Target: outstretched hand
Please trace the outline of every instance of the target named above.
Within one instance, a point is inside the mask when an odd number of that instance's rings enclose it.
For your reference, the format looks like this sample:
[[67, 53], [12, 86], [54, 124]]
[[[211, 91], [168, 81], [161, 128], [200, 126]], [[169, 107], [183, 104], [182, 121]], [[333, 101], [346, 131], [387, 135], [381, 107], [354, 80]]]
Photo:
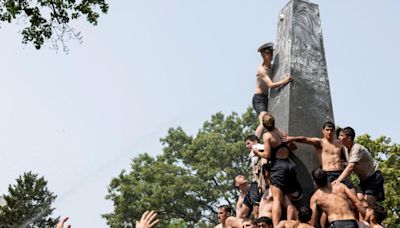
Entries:
[[156, 221], [155, 219], [157, 215], [158, 214], [153, 211], [145, 211], [142, 216], [140, 220], [136, 222], [136, 228], [151, 228], [159, 222], [158, 218]]
[[282, 142], [284, 143], [288, 143], [293, 141], [293, 137], [289, 136], [285, 136], [285, 135], [281, 137]]
[[[65, 217], [59, 221], [56, 227], [57, 228], [64, 228], [64, 224], [69, 218], [70, 217]], [[69, 224], [68, 223], [67, 228], [69, 228], [72, 226]]]

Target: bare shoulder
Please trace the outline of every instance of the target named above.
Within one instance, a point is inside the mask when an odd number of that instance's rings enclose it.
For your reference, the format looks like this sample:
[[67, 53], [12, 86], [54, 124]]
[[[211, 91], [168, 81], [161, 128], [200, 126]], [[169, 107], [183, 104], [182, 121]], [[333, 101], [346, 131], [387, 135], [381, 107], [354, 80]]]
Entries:
[[267, 75], [267, 71], [264, 66], [260, 65], [257, 69], [257, 74], [256, 72], [257, 77], [262, 77]]

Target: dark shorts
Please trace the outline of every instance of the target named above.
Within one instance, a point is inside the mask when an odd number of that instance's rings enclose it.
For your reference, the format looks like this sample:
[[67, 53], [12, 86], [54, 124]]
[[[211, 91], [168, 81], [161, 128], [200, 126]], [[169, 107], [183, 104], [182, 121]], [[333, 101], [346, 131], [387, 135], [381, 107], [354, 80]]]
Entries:
[[361, 181], [360, 180], [360, 185], [359, 185], [363, 194], [376, 196], [377, 197], [377, 201], [382, 201], [385, 199], [384, 190], [384, 178], [381, 172], [379, 170], [375, 172], [365, 180]]
[[[328, 180], [329, 182], [333, 182], [334, 180], [338, 179], [341, 174], [344, 171], [326, 171]], [[355, 188], [354, 186], [348, 177], [347, 177], [342, 181], [340, 182], [344, 184], [350, 189]]]
[[259, 190], [257, 182], [253, 182], [250, 184], [250, 188], [245, 197], [243, 201], [243, 205], [244, 203], [249, 209], [250, 207], [250, 213], [252, 212], [254, 204], [255, 205], [259, 205], [259, 204], [261, 200], [262, 194]]
[[302, 195], [301, 194], [302, 190], [296, 176], [295, 166], [290, 163], [288, 159], [275, 159], [275, 160], [272, 164], [270, 173], [270, 177], [271, 185], [273, 185], [277, 187], [283, 191], [285, 193], [294, 193]]
[[359, 227], [356, 221], [357, 220], [337, 220], [330, 223], [330, 224], [329, 228], [357, 228]]
[[268, 95], [262, 94], [254, 94], [253, 97], [252, 101], [253, 109], [256, 111], [257, 115], [257, 116], [263, 111], [267, 112], [268, 104]]

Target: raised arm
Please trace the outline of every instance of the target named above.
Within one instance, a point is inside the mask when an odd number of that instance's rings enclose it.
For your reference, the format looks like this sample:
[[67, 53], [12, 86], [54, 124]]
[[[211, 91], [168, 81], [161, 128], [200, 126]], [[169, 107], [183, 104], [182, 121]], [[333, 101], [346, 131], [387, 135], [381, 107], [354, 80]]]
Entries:
[[312, 210], [312, 216], [310, 221], [310, 225], [315, 226], [316, 226], [316, 225], [318, 221], [318, 217], [317, 202], [314, 196], [315, 195], [313, 195], [310, 200], [310, 207]]
[[342, 188], [343, 188], [346, 195], [356, 207], [359, 212], [360, 212], [363, 217], [365, 217], [366, 211], [365, 207], [363, 206], [361, 201], [357, 198], [356, 194], [354, 193], [348, 188], [343, 184], [340, 183], [341, 186], [342, 184]]

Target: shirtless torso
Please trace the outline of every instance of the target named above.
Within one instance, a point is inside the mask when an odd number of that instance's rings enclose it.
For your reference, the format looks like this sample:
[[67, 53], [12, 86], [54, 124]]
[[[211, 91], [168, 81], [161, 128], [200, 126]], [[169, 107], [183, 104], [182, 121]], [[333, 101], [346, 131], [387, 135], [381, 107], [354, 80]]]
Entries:
[[342, 183], [337, 183], [333, 185], [328, 183], [326, 187], [318, 188], [311, 198], [310, 202], [310, 206], [313, 211], [312, 224], [315, 225], [317, 220], [317, 206], [321, 208], [328, 216], [328, 221], [331, 223], [338, 220], [352, 220], [356, 221], [352, 208], [351, 204], [354, 204], [361, 213], [365, 216], [365, 208], [363, 208], [361, 203], [353, 192]]

